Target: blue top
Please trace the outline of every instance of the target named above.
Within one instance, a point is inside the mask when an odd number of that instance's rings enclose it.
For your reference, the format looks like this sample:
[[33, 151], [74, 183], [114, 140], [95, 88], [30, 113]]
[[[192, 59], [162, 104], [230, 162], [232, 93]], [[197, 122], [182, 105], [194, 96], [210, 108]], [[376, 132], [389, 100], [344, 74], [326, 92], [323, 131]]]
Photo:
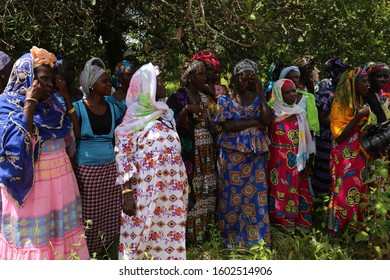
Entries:
[[124, 115], [125, 115], [127, 108], [126, 102], [120, 101], [119, 101], [112, 95], [105, 97], [105, 101], [108, 103], [111, 103], [117, 106], [119, 110], [121, 115], [120, 119], [118, 120], [121, 124]]
[[[222, 148], [236, 150], [246, 153], [256, 153], [260, 154], [269, 151], [268, 146], [270, 143], [268, 136], [257, 127], [251, 127], [240, 131], [228, 132], [223, 129], [218, 139], [218, 143]], [[228, 120], [241, 120], [256, 119], [260, 120], [261, 116], [260, 105], [260, 99], [259, 95], [249, 106], [243, 106], [226, 95], [222, 95], [218, 97], [218, 111], [213, 122], [216, 124], [220, 124]]]
[[75, 160], [77, 164], [84, 165], [103, 165], [115, 161], [114, 148], [113, 144], [115, 124], [116, 121], [123, 117], [120, 113], [119, 109], [112, 103], [108, 103], [111, 116], [112, 123], [110, 132], [107, 134], [99, 135], [95, 135], [92, 130], [86, 108], [82, 100], [73, 103], [76, 110], [76, 113], [79, 120], [81, 119], [81, 135], [77, 144]]

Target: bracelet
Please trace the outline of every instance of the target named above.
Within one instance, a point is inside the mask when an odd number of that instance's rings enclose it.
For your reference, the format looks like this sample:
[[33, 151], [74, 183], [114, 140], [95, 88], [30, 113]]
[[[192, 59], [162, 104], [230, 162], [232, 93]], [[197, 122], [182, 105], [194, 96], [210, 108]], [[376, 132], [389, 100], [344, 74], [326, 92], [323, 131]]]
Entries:
[[127, 193], [131, 193], [134, 191], [131, 189], [126, 189], [122, 191], [122, 195], [126, 194]]
[[28, 101], [32, 101], [36, 103], [37, 104], [38, 104], [38, 100], [34, 98], [30, 97], [29, 98], [25, 98], [25, 102]]
[[76, 110], [74, 106], [72, 108], [67, 111], [66, 112], [67, 115], [69, 115], [75, 112]]

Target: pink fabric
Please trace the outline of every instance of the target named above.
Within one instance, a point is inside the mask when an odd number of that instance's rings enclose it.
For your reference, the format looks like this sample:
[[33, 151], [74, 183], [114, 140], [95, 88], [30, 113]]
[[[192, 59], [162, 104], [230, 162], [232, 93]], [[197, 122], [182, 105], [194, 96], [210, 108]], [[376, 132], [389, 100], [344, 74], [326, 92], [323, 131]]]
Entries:
[[[64, 148], [66, 144], [62, 143], [63, 148], [53, 152], [48, 152], [42, 151], [39, 160], [36, 164], [35, 175], [36, 173], [35, 182], [32, 189], [25, 202], [24, 207], [19, 208], [8, 194], [5, 188], [2, 189], [3, 213], [3, 219], [9, 219], [13, 222], [5, 222], [0, 234], [0, 259], [17, 260], [62, 259], [67, 259], [71, 258], [72, 251], [75, 251], [80, 259], [90, 259], [85, 239], [79, 237], [84, 234], [81, 217], [81, 205], [77, 182], [68, 157]], [[27, 220], [37, 224], [36, 230], [41, 232], [46, 229], [48, 242], [43, 244], [35, 245], [37, 235], [33, 234], [27, 237], [24, 246], [15, 244], [18, 236], [24, 234], [13, 225], [17, 224], [21, 229]], [[68, 226], [69, 211], [69, 205], [75, 205], [76, 217], [76, 226]], [[43, 221], [38, 218], [47, 217], [51, 222], [49, 226], [40, 226]], [[50, 232], [54, 231], [59, 232], [60, 238], [50, 238]], [[58, 213], [64, 213], [63, 219], [59, 219], [55, 214]], [[82, 245], [82, 247], [74, 246], [78, 244]], [[7, 238], [5, 233], [8, 233]]]

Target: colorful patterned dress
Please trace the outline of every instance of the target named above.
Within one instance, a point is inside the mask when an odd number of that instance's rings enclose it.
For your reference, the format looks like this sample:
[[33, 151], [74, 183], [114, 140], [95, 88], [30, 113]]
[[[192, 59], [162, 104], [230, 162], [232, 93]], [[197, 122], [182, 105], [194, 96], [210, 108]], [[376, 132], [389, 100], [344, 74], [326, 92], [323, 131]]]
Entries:
[[3, 187], [2, 189], [3, 211], [2, 230], [0, 234], [0, 259], [17, 260], [37, 260], [70, 259], [74, 258], [89, 259], [89, 255], [85, 238], [80, 237], [84, 235], [81, 216], [81, 201], [76, 179], [68, 156], [65, 150], [65, 143], [64, 139], [45, 141], [41, 149], [40, 156], [35, 167], [35, 179], [33, 187], [26, 199], [23, 207], [19, 208]]
[[270, 149], [270, 158], [268, 166], [269, 174], [269, 208], [272, 223], [283, 226], [288, 229], [293, 229], [297, 226], [304, 228], [310, 228], [312, 225], [311, 216], [313, 205], [312, 198], [309, 191], [308, 178], [303, 174], [306, 171], [298, 172], [296, 161], [296, 155], [298, 152], [298, 146], [299, 142], [298, 133], [299, 132], [297, 118], [291, 117], [279, 122], [273, 122], [270, 131], [271, 144]]
[[[186, 236], [187, 244], [201, 243], [207, 238], [205, 234], [214, 222], [214, 217], [216, 209], [217, 176], [216, 155], [216, 151], [215, 146], [211, 132], [211, 119], [207, 97], [201, 93], [201, 102], [199, 105], [206, 114], [206, 118], [201, 119], [195, 114], [189, 113], [182, 126], [177, 128], [180, 137], [182, 148], [181, 152], [186, 168], [190, 189], [189, 199], [194, 201], [195, 205], [189, 210], [187, 221], [187, 229]], [[167, 103], [172, 109], [177, 117], [186, 104], [190, 104], [190, 101], [185, 90], [181, 89], [170, 96]]]
[[348, 139], [338, 145], [334, 140], [330, 158], [330, 166], [332, 179], [331, 196], [329, 204], [329, 229], [333, 234], [338, 232], [349, 221], [354, 221], [361, 220], [364, 216], [363, 212], [359, 210], [359, 205], [361, 201], [361, 194], [367, 193], [367, 186], [362, 184], [366, 179], [366, 159], [364, 154], [360, 149], [359, 139], [360, 137], [360, 128], [356, 128]]
[[[222, 130], [218, 143], [220, 146], [220, 153], [218, 161], [219, 178], [221, 183], [219, 187], [218, 198], [218, 211], [219, 229], [227, 247], [231, 248], [236, 247], [249, 247], [263, 240], [270, 246], [270, 230], [268, 210], [266, 167], [266, 158], [270, 142], [268, 136], [257, 128], [252, 127], [236, 132], [229, 132]], [[251, 105], [244, 107], [227, 96], [220, 96], [218, 100], [219, 112], [215, 117], [214, 122], [219, 125], [227, 120], [243, 120], [260, 118], [260, 99], [258, 96]]]
[[[170, 124], [156, 120], [150, 123], [143, 129], [134, 133], [130, 133], [125, 137], [118, 137], [116, 145], [123, 151], [127, 152], [127, 156], [117, 156], [117, 162], [123, 172], [120, 172], [117, 182], [122, 184], [130, 180], [137, 208], [135, 215], [130, 217], [122, 212], [119, 254], [119, 259], [144, 259], [153, 258], [162, 260], [177, 259], [186, 259], [185, 235], [187, 214], [188, 184], [185, 167], [180, 154], [180, 141], [177, 133]], [[134, 173], [130, 179], [127, 170]]]

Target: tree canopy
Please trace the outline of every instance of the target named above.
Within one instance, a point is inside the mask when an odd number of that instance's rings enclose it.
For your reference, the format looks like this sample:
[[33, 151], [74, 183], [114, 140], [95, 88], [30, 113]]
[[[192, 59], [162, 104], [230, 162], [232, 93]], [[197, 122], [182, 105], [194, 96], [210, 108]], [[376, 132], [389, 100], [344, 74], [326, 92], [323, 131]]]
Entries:
[[179, 79], [181, 62], [200, 50], [205, 49], [215, 53], [220, 60], [224, 69], [230, 72], [235, 63], [244, 58], [249, 58], [259, 63], [263, 75], [271, 63], [278, 59], [290, 64], [293, 59], [302, 54], [311, 54], [317, 57], [317, 67], [321, 68], [325, 61], [334, 55], [340, 56], [351, 65], [360, 65], [370, 60], [389, 62], [390, 38], [390, 7], [387, 0], [368, 1], [364, 0], [265, 0], [261, 1], [239, 0], [135, 0], [131, 1], [119, 0], [66, 0], [50, 1], [0, 0], [0, 49], [9, 54], [15, 59], [30, 49], [34, 45], [45, 48], [54, 53], [63, 53], [73, 59], [79, 71], [88, 59], [94, 56], [101, 57], [111, 69], [121, 60], [123, 52], [128, 48], [132, 48], [142, 62], [151, 61], [161, 66], [170, 79]]

